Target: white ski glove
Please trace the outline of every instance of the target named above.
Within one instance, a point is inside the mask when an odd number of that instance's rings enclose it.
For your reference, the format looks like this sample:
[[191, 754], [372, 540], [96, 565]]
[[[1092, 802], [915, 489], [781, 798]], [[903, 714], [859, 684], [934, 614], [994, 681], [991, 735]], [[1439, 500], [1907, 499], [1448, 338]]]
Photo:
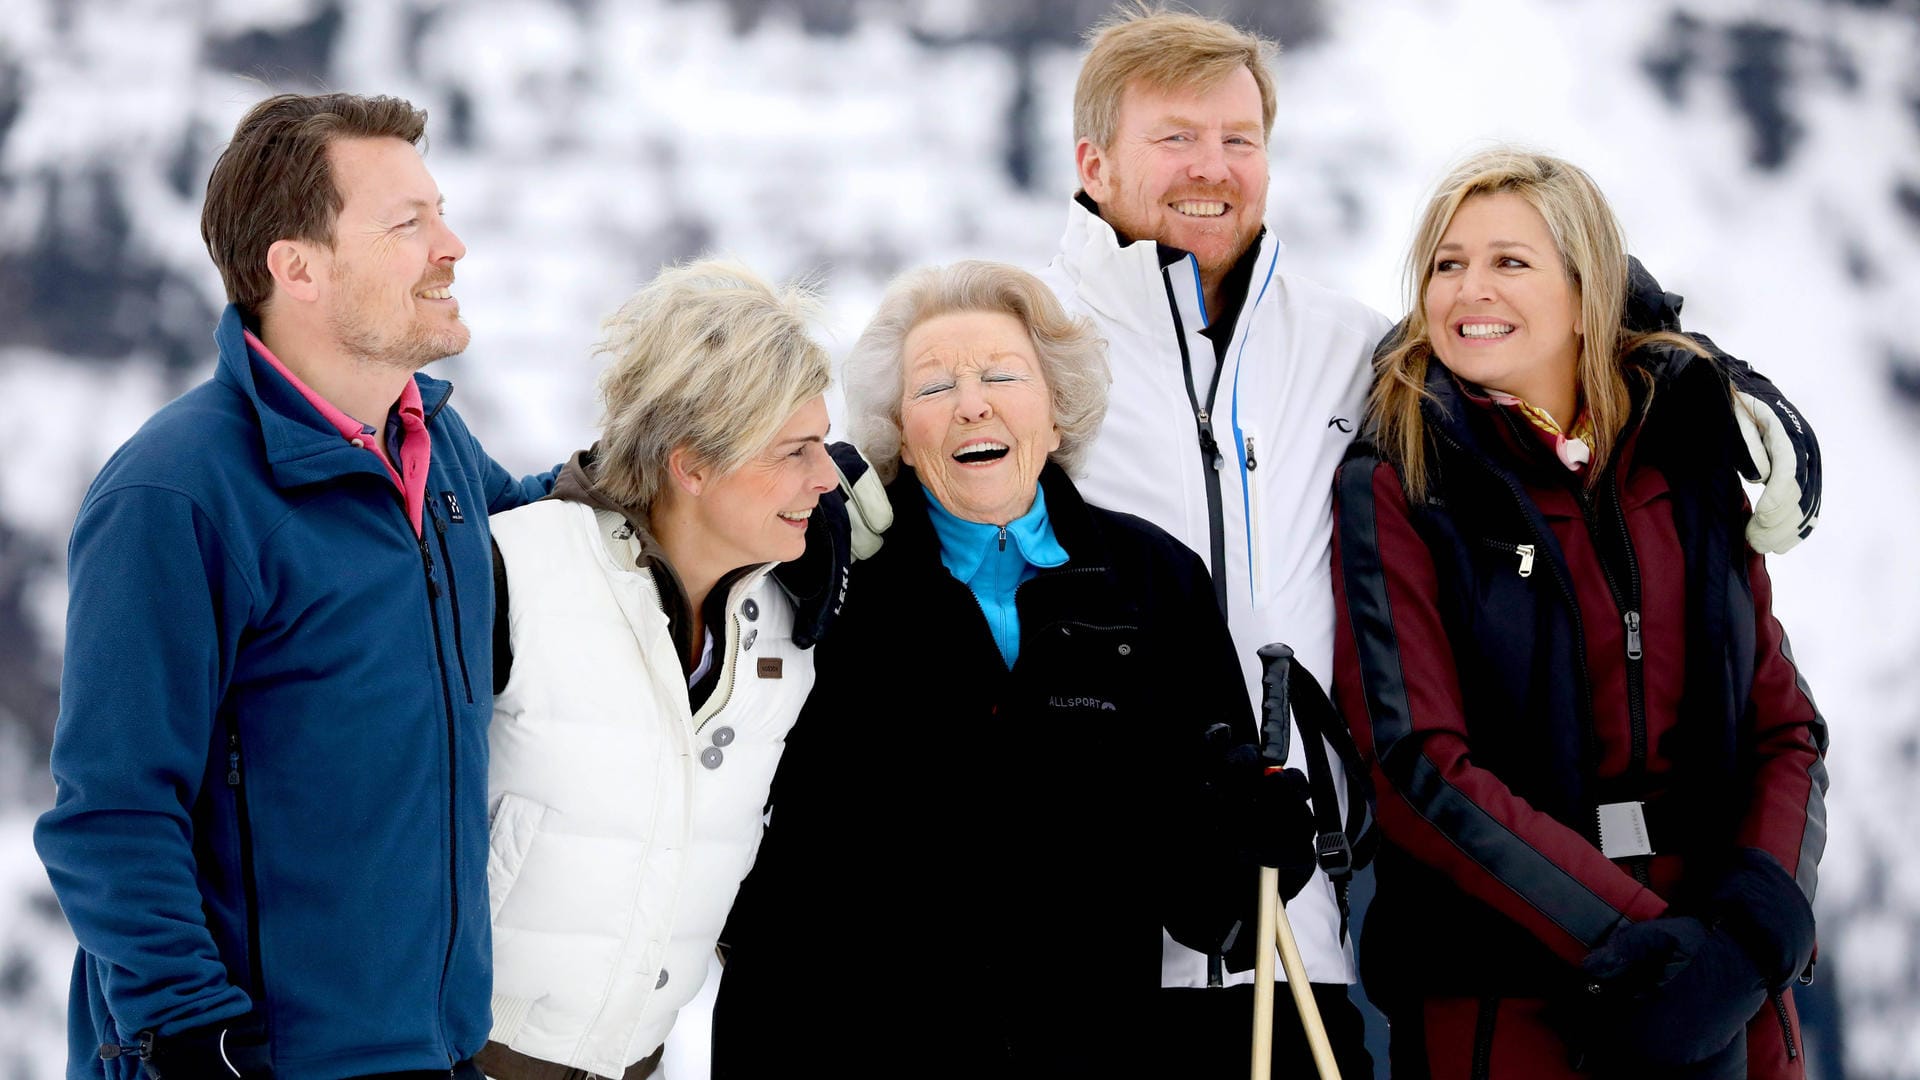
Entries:
[[1764, 488], [1746, 528], [1746, 540], [1757, 552], [1782, 554], [1797, 545], [1817, 524], [1819, 508], [1819, 462], [1817, 444], [1796, 410], [1769, 384], [1763, 388], [1734, 376], [1734, 413], [1752, 465], [1752, 474]]
[[851, 444], [836, 443], [829, 446], [840, 480], [840, 488], [846, 497], [851, 535], [851, 546], [854, 559], [859, 560], [870, 558], [879, 551], [884, 541], [883, 535], [892, 523], [893, 515], [885, 489], [862, 455]]

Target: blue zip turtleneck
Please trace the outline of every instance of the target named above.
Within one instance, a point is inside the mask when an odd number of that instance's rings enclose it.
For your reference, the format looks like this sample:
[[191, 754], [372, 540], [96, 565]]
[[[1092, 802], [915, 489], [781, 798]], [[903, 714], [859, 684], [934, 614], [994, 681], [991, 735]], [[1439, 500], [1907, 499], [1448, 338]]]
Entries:
[[1036, 575], [1038, 569], [1063, 565], [1069, 556], [1058, 543], [1046, 511], [1044, 492], [1036, 488], [1033, 504], [1025, 514], [1004, 526], [963, 520], [948, 512], [923, 485], [932, 524], [940, 542], [942, 563], [956, 579], [966, 584], [975, 596], [1005, 662], [1010, 670], [1019, 654], [1019, 625], [1015, 599], [1017, 586]]

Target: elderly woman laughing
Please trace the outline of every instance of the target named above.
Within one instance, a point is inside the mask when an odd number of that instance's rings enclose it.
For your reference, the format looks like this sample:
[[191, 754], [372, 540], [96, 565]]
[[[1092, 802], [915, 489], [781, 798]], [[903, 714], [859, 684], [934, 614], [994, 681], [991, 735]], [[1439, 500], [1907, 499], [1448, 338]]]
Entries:
[[773, 1076], [807, 1065], [847, 1075], [1078, 1075], [1129, 1068], [1156, 997], [1163, 925], [1196, 948], [1218, 950], [1253, 897], [1254, 843], [1311, 848], [1311, 823], [1287, 778], [1222, 767], [1225, 749], [1251, 741], [1250, 704], [1203, 566], [1194, 554], [1145, 521], [1087, 506], [1068, 477], [1105, 413], [1108, 378], [1101, 341], [1035, 278], [1007, 265], [971, 262], [910, 273], [892, 287], [845, 365], [852, 436], [888, 484], [895, 522], [879, 555], [855, 568], [848, 604], [816, 660], [817, 681], [775, 780], [767, 841], [732, 916], [730, 958], [715, 1017], [715, 1076]]

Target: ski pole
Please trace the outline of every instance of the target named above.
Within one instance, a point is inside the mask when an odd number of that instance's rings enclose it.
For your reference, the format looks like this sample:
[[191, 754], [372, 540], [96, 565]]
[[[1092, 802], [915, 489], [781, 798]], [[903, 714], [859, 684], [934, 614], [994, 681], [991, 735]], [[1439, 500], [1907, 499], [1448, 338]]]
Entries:
[[1274, 951], [1264, 945], [1276, 926], [1279, 911], [1277, 869], [1262, 867], [1259, 903], [1259, 933], [1255, 939], [1254, 1024], [1251, 1080], [1269, 1080], [1271, 1071], [1274, 985]]
[[[1338, 1069], [1284, 905], [1279, 898], [1278, 868], [1263, 867], [1260, 880], [1259, 925], [1256, 941], [1254, 1054], [1251, 1073], [1253, 1080], [1269, 1080], [1271, 1070], [1273, 990], [1273, 949], [1266, 946], [1271, 942], [1277, 946], [1291, 992], [1321, 1080], [1339, 1080]], [[1284, 769], [1290, 743], [1289, 686], [1294, 653], [1287, 644], [1273, 643], [1261, 647], [1257, 653], [1262, 663], [1262, 762], [1267, 772]]]

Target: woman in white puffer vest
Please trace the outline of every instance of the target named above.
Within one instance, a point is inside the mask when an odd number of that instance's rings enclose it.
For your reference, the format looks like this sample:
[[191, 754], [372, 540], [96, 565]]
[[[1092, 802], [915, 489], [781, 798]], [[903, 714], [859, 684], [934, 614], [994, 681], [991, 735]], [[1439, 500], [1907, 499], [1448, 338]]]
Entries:
[[[638, 1078], [652, 1074], [677, 1012], [698, 991], [731, 903], [758, 847], [768, 790], [785, 738], [813, 683], [812, 654], [795, 643], [795, 595], [835, 601], [847, 558], [844, 507], [837, 492], [829, 499], [839, 530], [813, 511], [840, 480], [826, 447], [829, 357], [806, 333], [814, 301], [801, 289], [775, 290], [739, 265], [709, 260], [666, 270], [609, 318], [599, 351], [612, 357], [601, 386], [606, 410], [600, 443], [569, 461], [550, 498], [492, 519], [496, 557], [495, 705], [491, 729], [489, 878], [494, 956], [494, 1027], [479, 1061], [495, 1080], [556, 1077]], [[810, 578], [791, 592], [770, 572], [782, 562]]]

